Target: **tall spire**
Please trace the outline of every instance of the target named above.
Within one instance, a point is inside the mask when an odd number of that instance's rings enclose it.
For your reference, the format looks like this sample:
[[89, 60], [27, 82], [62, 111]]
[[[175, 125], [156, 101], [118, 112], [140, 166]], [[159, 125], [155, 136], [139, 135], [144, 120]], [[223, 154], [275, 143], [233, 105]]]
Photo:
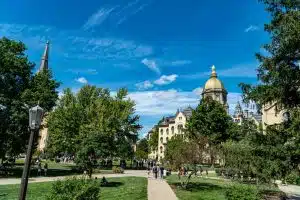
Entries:
[[49, 40], [48, 42], [47, 40], [46, 45], [43, 56], [42, 55], [41, 64], [39, 70], [40, 71], [47, 69], [48, 69], [48, 65], [49, 53]]
[[211, 68], [212, 70], [211, 77], [217, 77], [216, 69], [214, 65], [213, 64]]

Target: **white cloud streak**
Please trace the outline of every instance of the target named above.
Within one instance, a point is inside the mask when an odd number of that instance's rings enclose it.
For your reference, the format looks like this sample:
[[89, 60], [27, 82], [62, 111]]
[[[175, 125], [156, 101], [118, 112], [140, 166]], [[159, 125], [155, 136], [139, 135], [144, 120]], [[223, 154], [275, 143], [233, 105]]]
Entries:
[[100, 25], [108, 18], [112, 11], [114, 11], [116, 7], [112, 8], [101, 8], [96, 12], [92, 15], [91, 15], [83, 26], [83, 30], [88, 30], [92, 28]]
[[250, 25], [243, 31], [247, 33], [250, 32], [259, 30], [259, 27], [254, 25]]
[[153, 85], [150, 81], [146, 80], [148, 81], [141, 82], [134, 85], [140, 90], [145, 90], [153, 87]]
[[151, 70], [157, 73], [158, 74], [162, 73], [160, 71], [160, 70], [157, 65], [155, 61], [156, 60], [150, 60], [146, 58], [142, 60], [141, 63], [143, 63], [145, 65]]
[[175, 81], [178, 76], [179, 75], [173, 74], [171, 75], [163, 75], [158, 79], [154, 81], [155, 84], [160, 85], [166, 85], [171, 83]]

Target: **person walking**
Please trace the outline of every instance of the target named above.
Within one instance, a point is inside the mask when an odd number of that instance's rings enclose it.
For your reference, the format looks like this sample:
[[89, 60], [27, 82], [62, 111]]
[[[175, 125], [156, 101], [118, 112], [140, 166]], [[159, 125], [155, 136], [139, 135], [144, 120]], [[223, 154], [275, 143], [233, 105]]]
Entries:
[[158, 171], [158, 166], [154, 166], [154, 173], [155, 179], [157, 179]]
[[41, 174], [42, 166], [40, 162], [38, 164], [38, 174], [36, 175], [41, 176]]
[[160, 178], [163, 179], [164, 173], [164, 167], [162, 165], [160, 168]]
[[47, 176], [48, 164], [46, 162], [44, 165], [44, 175]]

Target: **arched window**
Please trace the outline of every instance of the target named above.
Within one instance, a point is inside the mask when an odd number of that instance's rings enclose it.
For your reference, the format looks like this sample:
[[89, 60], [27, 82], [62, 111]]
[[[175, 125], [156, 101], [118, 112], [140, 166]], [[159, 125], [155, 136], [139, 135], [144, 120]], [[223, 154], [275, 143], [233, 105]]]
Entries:
[[161, 135], [163, 135], [163, 129], [161, 129], [160, 133], [161, 131]]
[[160, 147], [160, 153], [164, 152], [163, 151], [163, 147], [161, 145]]
[[161, 143], [163, 143], [163, 137], [161, 137], [160, 140]]
[[183, 129], [183, 125], [178, 125], [178, 133], [181, 134]]
[[166, 142], [168, 142], [169, 138], [167, 136], [166, 138]]
[[174, 134], [174, 126], [172, 126], [171, 129], [171, 133]]
[[166, 132], [167, 136], [169, 133], [169, 129], [167, 127]]

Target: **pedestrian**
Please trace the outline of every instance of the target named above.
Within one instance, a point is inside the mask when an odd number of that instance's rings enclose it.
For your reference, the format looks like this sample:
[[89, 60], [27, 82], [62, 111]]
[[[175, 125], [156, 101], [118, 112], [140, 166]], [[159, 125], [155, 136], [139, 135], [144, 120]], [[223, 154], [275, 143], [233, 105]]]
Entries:
[[206, 179], [208, 176], [208, 170], [206, 168]]
[[48, 164], [46, 162], [44, 165], [44, 172], [45, 176], [47, 176]]
[[161, 179], [163, 179], [164, 173], [164, 167], [162, 165], [160, 168], [160, 175]]
[[38, 174], [36, 175], [41, 176], [41, 172], [42, 168], [40, 161], [38, 164]]
[[158, 171], [158, 166], [155, 166], [154, 169], [154, 173], [155, 179], [157, 179]]

